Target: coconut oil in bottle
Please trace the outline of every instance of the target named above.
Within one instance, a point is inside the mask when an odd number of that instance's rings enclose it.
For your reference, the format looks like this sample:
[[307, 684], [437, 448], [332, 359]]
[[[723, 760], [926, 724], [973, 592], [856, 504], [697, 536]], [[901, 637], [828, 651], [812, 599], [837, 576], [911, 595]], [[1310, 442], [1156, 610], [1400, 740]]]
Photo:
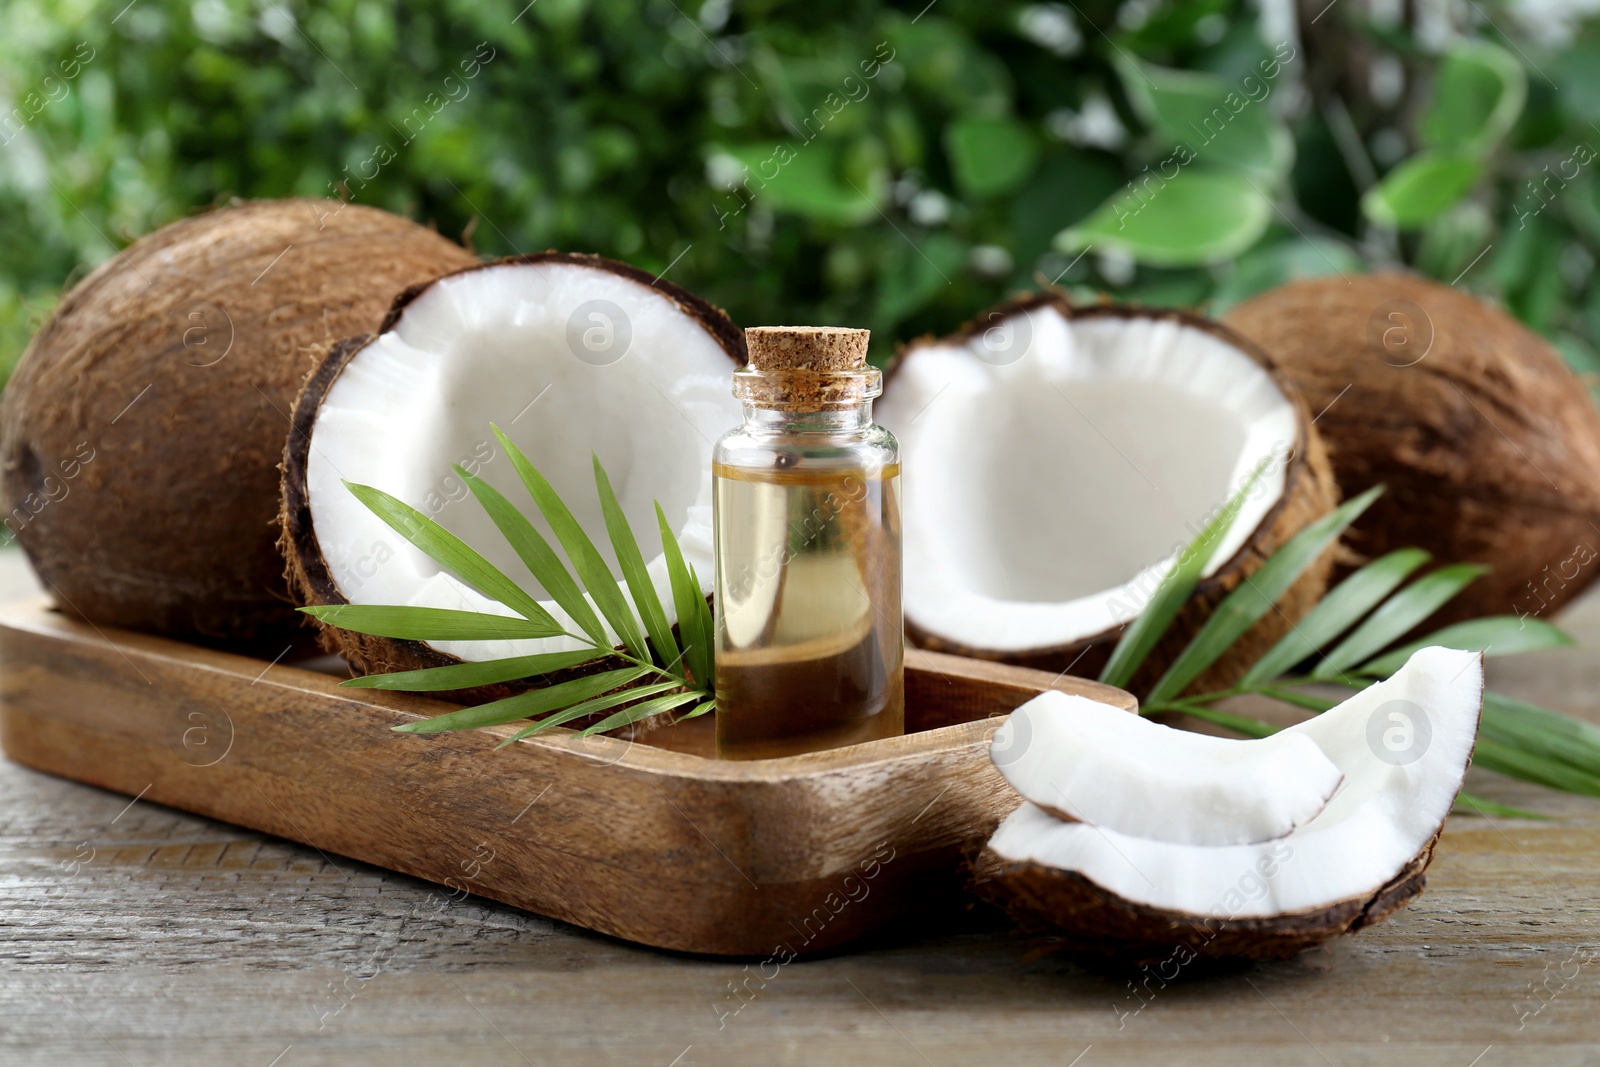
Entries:
[[719, 757], [735, 759], [769, 758], [847, 745], [904, 733], [899, 449], [891, 434], [871, 421], [871, 400], [881, 391], [881, 374], [866, 363], [867, 330], [774, 327], [746, 330], [750, 364], [735, 374], [735, 393], [744, 403], [744, 423], [717, 442], [714, 457], [714, 487], [717, 744]]

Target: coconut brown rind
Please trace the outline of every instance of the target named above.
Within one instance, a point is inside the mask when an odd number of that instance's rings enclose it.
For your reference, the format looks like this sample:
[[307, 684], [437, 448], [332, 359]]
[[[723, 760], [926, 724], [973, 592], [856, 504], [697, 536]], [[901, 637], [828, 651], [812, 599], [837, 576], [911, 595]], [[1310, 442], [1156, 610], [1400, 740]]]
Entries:
[[0, 422], [0, 482], [8, 524], [63, 609], [95, 622], [206, 642], [281, 651], [284, 635], [299, 633], [275, 544], [279, 461], [293, 400], [321, 345], [378, 325], [395, 290], [475, 261], [468, 252], [430, 230], [384, 211], [336, 201], [286, 200], [247, 203], [176, 222], [132, 244], [69, 291], [28, 347], [6, 391]]
[[[317, 539], [306, 480], [312, 430], [323, 401], [345, 367], [379, 335], [366, 333], [335, 343], [306, 381], [294, 405], [290, 434], [283, 452], [278, 546], [288, 586], [295, 603], [302, 606], [348, 604]], [[413, 300], [442, 278], [508, 265], [558, 263], [602, 269], [632, 280], [671, 300], [705, 327], [737, 368], [745, 359], [743, 335], [722, 310], [678, 287], [631, 266], [597, 256], [549, 252], [479, 264], [410, 288], [396, 297], [379, 333], [394, 329]], [[318, 641], [325, 651], [342, 656], [360, 675], [450, 666], [464, 661], [422, 642], [358, 634], [300, 615], [316, 628]], [[594, 666], [582, 665], [525, 682], [494, 685], [440, 695], [447, 699], [479, 701], [496, 699], [527, 688], [529, 684], [552, 684], [593, 672]]]
[[1005, 910], [1023, 932], [1052, 939], [1066, 951], [1106, 956], [1131, 962], [1172, 960], [1180, 966], [1193, 958], [1285, 959], [1329, 940], [1381, 922], [1422, 892], [1426, 884], [1425, 872], [1438, 839], [1437, 833], [1395, 877], [1369, 895], [1336, 901], [1321, 909], [1257, 918], [1217, 918], [1170, 911], [1132, 902], [1106, 890], [1079, 873], [1051, 868], [1037, 863], [1009, 861], [986, 848], [974, 864], [973, 888], [979, 895]]
[[[896, 373], [923, 348], [963, 342], [994, 326], [996, 318], [1049, 306], [1070, 320], [1147, 318], [1172, 321], [1210, 333], [1263, 367], [1297, 413], [1297, 437], [1286, 457], [1283, 495], [1232, 558], [1199, 583], [1191, 599], [1127, 687], [1134, 692], [1145, 691], [1164, 673], [1220, 602], [1291, 537], [1338, 506], [1339, 496], [1326, 448], [1312, 423], [1306, 400], [1273, 359], [1256, 344], [1223, 325], [1179, 310], [1118, 305], [1076, 306], [1058, 292], [1029, 295], [984, 313], [951, 338], [923, 338], [902, 349], [886, 373], [885, 392], [892, 389]], [[1192, 684], [1191, 690], [1206, 691], [1229, 687], [1315, 605], [1326, 590], [1338, 549], [1332, 546], [1313, 562], [1270, 611]], [[1119, 626], [1074, 642], [1018, 651], [994, 651], [951, 640], [926, 630], [908, 615], [905, 621], [906, 636], [918, 647], [1086, 677], [1096, 677], [1107, 662], [1122, 630]]]
[[1449, 603], [1429, 625], [1490, 614], [1544, 615], [1556, 610], [1600, 577], [1600, 419], [1586, 387], [1547, 343], [1501, 311], [1460, 290], [1403, 273], [1299, 281], [1248, 300], [1227, 313], [1225, 321], [1266, 348], [1321, 416], [1317, 424], [1332, 449], [1335, 475], [1347, 495], [1384, 483], [1388, 490], [1352, 527], [1351, 546], [1369, 557], [1411, 545], [1428, 549], [1438, 562], [1480, 562], [1494, 568]]

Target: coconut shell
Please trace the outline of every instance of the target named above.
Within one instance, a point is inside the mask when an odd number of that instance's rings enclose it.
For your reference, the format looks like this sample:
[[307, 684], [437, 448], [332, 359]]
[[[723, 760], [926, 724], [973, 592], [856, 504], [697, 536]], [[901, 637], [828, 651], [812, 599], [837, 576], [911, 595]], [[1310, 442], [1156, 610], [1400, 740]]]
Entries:
[[[1172, 320], [1214, 335], [1263, 367], [1297, 412], [1298, 436], [1287, 458], [1283, 495], [1233, 557], [1197, 585], [1195, 593], [1127, 687], [1135, 693], [1147, 691], [1172, 663], [1222, 600], [1291, 537], [1338, 506], [1339, 496], [1326, 448], [1312, 423], [1306, 401], [1272, 357], [1254, 343], [1225, 326], [1182, 311], [1119, 305], [1075, 306], [1057, 292], [1028, 296], [979, 316], [954, 338], [920, 340], [902, 349], [886, 375], [885, 390], [892, 389], [895, 372], [925, 347], [962, 342], [993, 326], [995, 318], [1052, 304], [1067, 319], [1116, 318], [1154, 318]], [[1333, 569], [1337, 548], [1332, 546], [1313, 562], [1271, 610], [1191, 685], [1194, 691], [1211, 691], [1232, 686], [1258, 658], [1279, 641], [1322, 597]], [[1019, 651], [994, 651], [948, 640], [926, 630], [908, 616], [905, 621], [906, 635], [917, 647], [1085, 677], [1097, 677], [1123, 632], [1121, 626], [1071, 643]]]
[[[348, 604], [318, 541], [311, 510], [307, 474], [311, 435], [323, 401], [343, 370], [377, 335], [369, 334], [344, 339], [328, 350], [294, 402], [292, 427], [283, 456], [279, 549], [292, 597], [301, 606]], [[632, 266], [597, 256], [551, 252], [513, 257], [456, 271], [446, 277], [507, 265], [567, 263], [611, 271], [655, 289], [703, 326], [730, 357], [729, 373], [745, 362], [745, 343], [742, 333], [723, 310], [679, 287]], [[464, 661], [420, 641], [387, 638], [344, 630], [302, 614], [298, 617], [315, 626], [322, 649], [341, 656], [360, 674], [387, 673], [453, 665]], [[396, 297], [378, 332], [394, 330], [408, 305], [439, 279], [411, 287]], [[462, 701], [492, 700], [529, 687], [527, 683], [509, 683], [444, 694]], [[582, 665], [542, 676], [536, 684], [553, 684], [600, 669], [600, 665]]]
[[986, 848], [974, 864], [974, 889], [979, 895], [1002, 908], [1024, 932], [1054, 939], [1064, 950], [1131, 961], [1173, 960], [1180, 965], [1193, 958], [1286, 959], [1337, 936], [1381, 922], [1422, 892], [1438, 834], [1395, 877], [1369, 895], [1336, 901], [1321, 909], [1264, 917], [1220, 919], [1155, 908], [1128, 900], [1101, 887], [1079, 873], [1055, 869], [1037, 863], [1007, 861]]
[[94, 622], [209, 642], [268, 642], [299, 631], [275, 546], [279, 464], [295, 396], [322, 348], [338, 338], [377, 327], [396, 291], [474, 261], [465, 250], [409, 220], [372, 208], [321, 200], [252, 202], [174, 223], [140, 240], [95, 270], [67, 294], [28, 347], [4, 395], [0, 449], [0, 483], [8, 525], [63, 609]]
[[1328, 278], [1295, 282], [1251, 299], [1227, 313], [1226, 321], [1269, 351], [1319, 414], [1317, 426], [1328, 442], [1340, 489], [1350, 495], [1382, 483], [1388, 490], [1360, 519], [1351, 532], [1351, 547], [1370, 557], [1409, 545], [1425, 548], [1440, 562], [1480, 562], [1494, 567], [1435, 616], [1433, 624], [1490, 614], [1548, 614], [1567, 602], [1600, 576], [1600, 419], [1585, 387], [1548, 343], [1501, 311], [1461, 290], [1412, 276], [1388, 273], [1350, 279]]

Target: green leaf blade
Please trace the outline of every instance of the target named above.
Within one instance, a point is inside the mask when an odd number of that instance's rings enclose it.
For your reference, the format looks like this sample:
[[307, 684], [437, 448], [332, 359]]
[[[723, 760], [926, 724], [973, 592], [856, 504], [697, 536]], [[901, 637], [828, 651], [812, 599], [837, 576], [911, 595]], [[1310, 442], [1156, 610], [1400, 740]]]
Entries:
[[1336, 586], [1244, 675], [1240, 687], [1256, 686], [1276, 678], [1313, 655], [1321, 655], [1323, 647], [1344, 633], [1394, 591], [1408, 577], [1431, 558], [1427, 552], [1413, 547], [1391, 552], [1354, 572]]
[[1182, 692], [1270, 610], [1304, 572], [1383, 492], [1376, 486], [1307, 526], [1271, 555], [1254, 574], [1246, 577], [1222, 602], [1147, 695], [1147, 701], [1156, 705]]
[[583, 730], [585, 736], [607, 732], [654, 716], [694, 701], [703, 700], [705, 694], [700, 691], [685, 691], [658, 696], [627, 708]]
[[628, 684], [649, 673], [646, 668], [626, 667], [585, 676], [553, 686], [537, 689], [485, 704], [461, 709], [427, 719], [394, 727], [397, 732], [425, 734], [498, 725], [566, 708]]
[[456, 664], [440, 667], [362, 676], [341, 682], [341, 687], [416, 692], [438, 692], [464, 689], [532, 678], [594, 661], [606, 653], [585, 649], [569, 652], [560, 652]]
[[656, 512], [660, 534], [673, 594], [681, 644], [691, 674], [702, 687], [712, 685], [710, 635], [703, 629], [701, 616], [706, 602], [701, 589], [684, 560], [681, 548], [667, 521], [664, 511], [657, 502]]
[[531, 620], [541, 622], [559, 632], [560, 628], [546, 610], [531, 596], [502, 573], [480, 554], [426, 515], [387, 493], [369, 486], [346, 482], [350, 492], [370, 510], [405, 539], [478, 592], [511, 608]]
[[525, 727], [495, 747], [499, 750], [525, 738], [608, 709], [681, 687], [680, 683], [674, 680], [644, 686], [621, 689], [598, 696], [559, 710]]
[[1485, 173], [1483, 162], [1477, 157], [1436, 152], [1425, 150], [1399, 164], [1361, 198], [1361, 208], [1364, 215], [1375, 224], [1396, 229], [1415, 229], [1440, 216], [1469, 194]]
[[300, 611], [330, 625], [355, 632], [398, 639], [428, 641], [472, 641], [540, 639], [559, 635], [562, 631], [552, 622], [548, 625], [527, 618], [431, 607], [345, 604], [304, 607]]
[[492, 486], [458, 466], [457, 472], [532, 575], [556, 603], [597, 646], [609, 647], [612, 643], [610, 636], [566, 567], [527, 517]]
[[492, 427], [528, 492], [556, 535], [573, 567], [602, 614], [628, 650], [642, 658], [647, 654], [644, 638], [621, 587], [586, 532], [549, 483], [533, 466], [524, 453], [497, 427]]
[[1142, 263], [1163, 267], [1197, 266], [1233, 259], [1255, 244], [1265, 233], [1274, 215], [1271, 202], [1246, 174], [1192, 163], [1155, 189], [1118, 192], [1080, 222], [1056, 236], [1055, 248], [1071, 255], [1092, 245], [1120, 249]]
[[[670, 667], [679, 660], [678, 650], [660, 598], [651, 579], [637, 542], [598, 455], [592, 455], [594, 475], [606, 526], [620, 568], [654, 650], [657, 662]], [[647, 651], [641, 648], [638, 653], [643, 657]]]
[[1341, 675], [1356, 664], [1367, 660], [1402, 637], [1424, 621], [1473, 581], [1489, 571], [1489, 567], [1477, 564], [1452, 564], [1424, 576], [1389, 598], [1333, 650], [1311, 673], [1313, 679], [1327, 679]]
[[1515, 125], [1527, 99], [1527, 76], [1521, 62], [1507, 50], [1486, 41], [1461, 41], [1450, 48], [1438, 66], [1433, 93], [1417, 124], [1424, 145], [1440, 151], [1480, 154], [1492, 148]]
[[1600, 797], [1600, 776], [1593, 775], [1539, 753], [1515, 747], [1481, 736], [1474, 750], [1473, 764], [1514, 778], [1561, 791], [1582, 795]]
[[1183, 549], [1142, 610], [1123, 633], [1099, 678], [1101, 682], [1121, 688], [1126, 686], [1174, 621], [1199, 582], [1203, 573], [1266, 465], [1264, 460], [1193, 541]]
[[1390, 675], [1402, 667], [1411, 654], [1424, 647], [1437, 646], [1464, 651], [1482, 652], [1486, 656], [1502, 656], [1574, 645], [1573, 639], [1557, 626], [1542, 620], [1502, 614], [1469, 620], [1446, 627], [1355, 668], [1355, 673], [1382, 677]]
[[1527, 702], [1488, 692], [1485, 696], [1480, 732], [1482, 738], [1567, 765], [1575, 770], [1600, 779], [1600, 729], [1591, 724]]

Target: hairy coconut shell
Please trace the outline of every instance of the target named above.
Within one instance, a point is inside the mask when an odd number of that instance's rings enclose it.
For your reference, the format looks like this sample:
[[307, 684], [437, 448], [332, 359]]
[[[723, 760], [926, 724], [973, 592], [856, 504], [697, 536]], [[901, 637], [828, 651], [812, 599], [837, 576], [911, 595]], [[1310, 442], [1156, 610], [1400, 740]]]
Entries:
[[254, 202], [177, 222], [143, 238], [90, 274], [67, 294], [29, 346], [4, 395], [0, 455], [6, 522], [63, 608], [93, 622], [206, 641], [263, 641], [298, 631], [275, 545], [279, 463], [295, 396], [322, 348], [335, 339], [376, 327], [397, 290], [474, 261], [467, 251], [409, 220], [372, 208], [310, 199]]
[[1025, 933], [1052, 938], [1065, 950], [1134, 961], [1171, 960], [1180, 966], [1194, 958], [1285, 959], [1342, 934], [1353, 933], [1382, 921], [1420, 894], [1426, 885], [1425, 872], [1438, 839], [1437, 833], [1393, 879], [1369, 895], [1337, 901], [1319, 909], [1265, 917], [1221, 919], [1155, 908], [1128, 900], [1101, 887], [1077, 872], [1060, 870], [1036, 863], [1007, 861], [986, 848], [974, 863], [974, 889], [979, 895], [1002, 908]]
[[[291, 592], [297, 604], [305, 606], [348, 604], [317, 539], [307, 482], [311, 434], [324, 399], [346, 366], [377, 336], [369, 334], [347, 338], [334, 345], [309, 377], [294, 404], [292, 427], [283, 456], [279, 548]], [[598, 256], [553, 252], [512, 257], [456, 271], [446, 277], [508, 265], [566, 263], [610, 271], [653, 289], [703, 326], [730, 356], [729, 374], [746, 360], [743, 334], [724, 311], [694, 294], [632, 266]], [[318, 640], [325, 651], [342, 656], [360, 674], [370, 674], [433, 668], [464, 662], [423, 642], [355, 633], [300, 615], [317, 629]], [[407, 306], [440, 278], [414, 286], [396, 297], [378, 332], [382, 334], [396, 328]], [[496, 699], [528, 686], [517, 682], [444, 694], [459, 700]], [[591, 664], [542, 675], [538, 684], [552, 684], [599, 669]]]
[[1600, 574], [1600, 419], [1585, 387], [1546, 342], [1499, 310], [1458, 289], [1404, 274], [1388, 273], [1350, 279], [1326, 278], [1296, 282], [1256, 297], [1229, 311], [1225, 321], [1263, 346], [1307, 397], [1330, 448], [1339, 487], [1349, 495], [1383, 483], [1388, 490], [1353, 527], [1351, 547], [1369, 556], [1412, 545], [1425, 548], [1440, 562], [1477, 561], [1495, 568], [1440, 611], [1435, 623], [1490, 614], [1542, 614], [1558, 609]]
[[[1075, 306], [1059, 293], [1029, 295], [980, 316], [950, 339], [923, 338], [903, 348], [886, 374], [885, 390], [892, 389], [895, 372], [924, 347], [962, 342], [993, 326], [995, 318], [1051, 305], [1069, 320], [1150, 318], [1169, 320], [1210, 333], [1262, 366], [1297, 412], [1298, 436], [1286, 458], [1284, 493], [1236, 554], [1197, 586], [1195, 593], [1127, 687], [1134, 692], [1144, 692], [1163, 674], [1223, 599], [1291, 537], [1338, 506], [1339, 496], [1327, 452], [1313, 424], [1304, 398], [1272, 358], [1257, 345], [1224, 325], [1178, 310], [1119, 305]], [[1270, 611], [1197, 679], [1191, 688], [1201, 691], [1228, 688], [1311, 609], [1326, 591], [1337, 549], [1332, 546], [1313, 562]], [[1098, 677], [1122, 633], [1121, 626], [1071, 643], [1028, 650], [999, 652], [944, 639], [906, 618], [905, 634], [917, 647], [1085, 677]]]

